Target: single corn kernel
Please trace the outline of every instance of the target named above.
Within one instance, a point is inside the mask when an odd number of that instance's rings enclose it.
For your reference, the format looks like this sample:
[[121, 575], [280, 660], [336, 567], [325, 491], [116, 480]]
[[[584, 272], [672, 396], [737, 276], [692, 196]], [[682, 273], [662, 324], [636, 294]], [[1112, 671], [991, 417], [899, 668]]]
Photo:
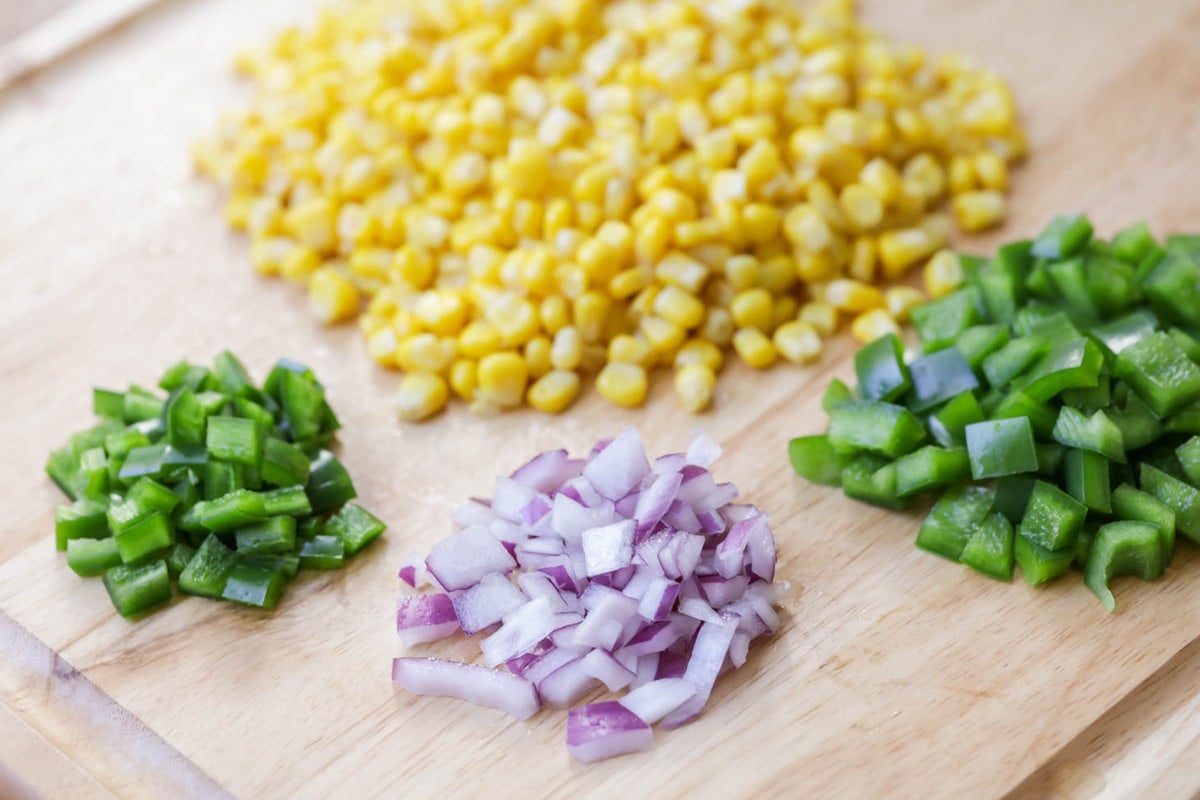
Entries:
[[444, 290], [431, 290], [421, 294], [413, 308], [413, 312], [426, 329], [441, 336], [454, 336], [462, 330], [467, 311], [461, 296], [456, 292]]
[[395, 357], [399, 366], [407, 371], [421, 371], [441, 374], [448, 369], [457, 352], [457, 341], [448, 338], [440, 339], [432, 333], [419, 333], [405, 339], [398, 344]]
[[786, 255], [780, 254], [769, 257], [762, 262], [759, 281], [760, 285], [768, 291], [777, 295], [786, 293], [791, 291], [797, 281], [797, 268], [793, 259]]
[[[394, 358], [398, 343], [397, 337], [393, 329], [385, 324], [367, 334], [367, 349], [369, 357], [381, 365], [390, 368], [398, 366]], [[360, 320], [366, 320], [370, 317], [363, 316]]]
[[998, 191], [1004, 191], [1008, 185], [1008, 172], [1006, 162], [990, 150], [983, 150], [975, 156], [973, 164], [975, 171], [978, 175], [983, 188]]
[[539, 307], [538, 315], [541, 320], [543, 329], [548, 333], [552, 334], [556, 333], [568, 325], [570, 320], [570, 310], [566, 298], [558, 295], [553, 295], [543, 299]]
[[477, 363], [469, 359], [457, 359], [450, 365], [449, 380], [450, 387], [457, 396], [468, 402], [473, 401], [478, 382]]
[[639, 329], [645, 339], [657, 353], [673, 355], [682, 344], [686, 335], [685, 330], [672, 323], [657, 317], [648, 315], [642, 318], [639, 323]]
[[756, 328], [741, 328], [735, 332], [732, 338], [733, 347], [741, 359], [748, 365], [756, 369], [764, 369], [772, 365], [776, 361], [777, 353], [771, 340], [760, 330]]
[[676, 369], [692, 364], [700, 364], [706, 366], [715, 373], [723, 364], [724, 357], [721, 349], [711, 342], [703, 339], [690, 339], [678, 351], [673, 362]]
[[838, 320], [838, 310], [831, 305], [822, 301], [811, 301], [803, 305], [800, 309], [797, 319], [812, 326], [821, 336], [831, 336], [837, 328]]
[[429, 286], [435, 274], [436, 267], [433, 257], [427, 250], [410, 245], [405, 245], [395, 251], [393, 267], [397, 271], [398, 277], [414, 289], [423, 289]]
[[577, 330], [573, 327], [567, 325], [556, 332], [551, 346], [550, 357], [553, 368], [557, 370], [575, 370], [580, 366], [582, 355], [582, 342]]
[[695, 413], [701, 412], [711, 405], [716, 379], [714, 371], [703, 363], [684, 364], [676, 370], [674, 378], [674, 386], [681, 403], [686, 410]]
[[518, 353], [508, 351], [486, 355], [478, 362], [478, 384], [476, 395], [487, 403], [500, 408], [514, 407], [520, 404], [524, 396], [529, 375], [527, 363]]
[[856, 238], [851, 248], [849, 265], [847, 270], [850, 277], [856, 280], [866, 283], [874, 283], [876, 279], [876, 248], [875, 241], [869, 237], [864, 236]]
[[397, 397], [397, 411], [402, 420], [413, 422], [427, 419], [443, 409], [448, 399], [448, 390], [445, 382], [439, 375], [425, 372], [409, 372], [401, 380]]
[[928, 261], [924, 269], [924, 281], [926, 290], [931, 298], [941, 297], [957, 289], [965, 278], [958, 255], [950, 250], [941, 250]]
[[576, 372], [556, 369], [547, 373], [538, 379], [529, 387], [526, 397], [528, 404], [543, 412], [557, 414], [566, 409], [577, 397], [580, 387], [580, 378]]
[[799, 310], [799, 301], [794, 297], [789, 295], [785, 295], [776, 298], [773, 303], [772, 308], [771, 323], [768, 330], [775, 330], [778, 326], [794, 319]]
[[644, 402], [648, 389], [648, 377], [645, 369], [639, 365], [615, 362], [610, 362], [601, 369], [596, 378], [596, 386], [600, 395], [613, 404], [625, 407], [638, 407]]
[[743, 290], [751, 288], [758, 284], [760, 272], [760, 265], [757, 259], [751, 255], [738, 255], [731, 258], [725, 263], [724, 272], [726, 279], [735, 290]]
[[896, 279], [904, 275], [911, 266], [932, 254], [938, 246], [928, 232], [920, 228], [904, 228], [886, 231], [879, 236], [877, 243], [878, 255], [884, 269], [884, 275], [889, 279]]
[[544, 336], [538, 336], [526, 343], [524, 349], [524, 357], [528, 365], [530, 376], [535, 379], [542, 377], [552, 370], [551, 351], [552, 345], [550, 339]]
[[998, 224], [1004, 219], [1006, 212], [1006, 203], [1004, 195], [998, 190], [981, 190], [962, 193], [954, 197], [952, 203], [953, 211], [958, 224], [964, 231], [973, 232], [984, 230]]
[[672, 252], [665, 257], [656, 265], [655, 274], [663, 283], [677, 287], [694, 295], [700, 293], [709, 274], [709, 268], [697, 260], [678, 252]]
[[598, 291], [592, 290], [584, 293], [573, 303], [573, 316], [574, 324], [583, 340], [589, 342], [597, 342], [602, 339], [606, 322], [611, 306], [610, 298]]
[[825, 290], [825, 301], [840, 311], [859, 312], [883, 306], [883, 294], [877, 287], [854, 280], [848, 279], [838, 279], [829, 282]]
[[864, 230], [870, 229], [878, 225], [883, 218], [884, 212], [884, 206], [878, 194], [868, 187], [858, 184], [853, 184], [842, 189], [839, 199], [840, 205], [847, 218], [858, 228]]
[[332, 267], [324, 267], [313, 273], [309, 283], [309, 294], [310, 308], [319, 321], [325, 324], [331, 324], [349, 319], [358, 313], [360, 302], [359, 293], [353, 284]]
[[610, 341], [607, 350], [607, 359], [610, 363], [614, 362], [636, 364], [646, 367], [650, 365], [654, 352], [652, 347], [647, 341], [625, 334], [619, 334]]
[[650, 285], [653, 278], [653, 273], [648, 267], [638, 266], [620, 272], [609, 281], [608, 291], [614, 297], [620, 299], [631, 297]]
[[764, 288], [754, 288], [738, 292], [731, 301], [729, 308], [733, 321], [738, 328], [755, 328], [761, 331], [768, 331], [771, 323], [773, 306], [771, 294]]
[[821, 338], [814, 326], [806, 322], [794, 320], [780, 325], [775, 331], [772, 337], [772, 341], [779, 354], [792, 363], [801, 364], [813, 360], [819, 356], [822, 348]]
[[959, 155], [952, 158], [949, 165], [947, 179], [949, 191], [954, 195], [973, 190], [976, 186], [977, 172], [972, 159], [966, 156]]
[[925, 301], [925, 296], [916, 288], [901, 285], [888, 288], [885, 292], [885, 307], [889, 314], [900, 323], [907, 322], [911, 309]]
[[863, 344], [869, 343], [885, 335], [892, 334], [899, 334], [900, 330], [896, 321], [884, 308], [876, 308], [862, 313], [855, 317], [851, 324], [851, 332], [855, 339]]
[[781, 223], [778, 209], [772, 205], [761, 203], [750, 203], [743, 209], [742, 216], [747, 240], [755, 244], [770, 241], [776, 236]]
[[314, 249], [307, 247], [294, 247], [280, 263], [280, 274], [287, 279], [302, 285], [309, 283], [313, 274], [321, 267], [321, 258]]
[[290, 233], [306, 246], [318, 252], [329, 252], [336, 246], [336, 219], [337, 211], [333, 203], [326, 198], [317, 197], [308, 200], [289, 210], [285, 215], [285, 223]]
[[652, 307], [656, 315], [681, 328], [688, 329], [695, 327], [702, 321], [705, 309], [704, 303], [694, 296], [674, 286], [666, 286], [657, 294]]
[[725, 346], [731, 342], [734, 330], [734, 323], [729, 311], [723, 308], [716, 307], [707, 309], [705, 320], [700, 329], [701, 336], [706, 340], [720, 346]]

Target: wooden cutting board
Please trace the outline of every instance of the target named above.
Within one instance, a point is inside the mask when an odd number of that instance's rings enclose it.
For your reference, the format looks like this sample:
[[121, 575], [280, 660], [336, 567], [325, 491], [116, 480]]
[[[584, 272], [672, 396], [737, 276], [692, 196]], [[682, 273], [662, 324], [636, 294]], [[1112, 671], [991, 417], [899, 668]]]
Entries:
[[[820, 366], [755, 373], [734, 367], [721, 377], [716, 410], [699, 418], [679, 414], [664, 375], [643, 411], [617, 411], [590, 394], [562, 418], [519, 412], [484, 421], [457, 408], [424, 426], [400, 426], [390, 409], [397, 379], [370, 364], [352, 327], [321, 331], [295, 289], [251, 274], [244, 241], [225, 230], [216, 193], [191, 175], [187, 148], [241, 94], [226, 67], [233, 51], [310, 15], [314, 0], [195, 0], [162, 4], [0, 93], [0, 371], [3, 396], [0, 520], [0, 795], [322, 797], [410, 796], [727, 796], [966, 797], [1016, 795], [1184, 797], [1200, 790], [1200, 550], [1184, 545], [1163, 581], [1117, 583], [1119, 614], [1106, 615], [1076, 576], [1040, 590], [990, 581], [913, 549], [917, 515], [876, 511], [792, 477], [783, 452], [786, 438], [822, 428], [819, 395], [830, 376], [850, 374], [851, 342], [835, 340]], [[655, 453], [680, 448], [700, 424], [727, 447], [716, 471], [771, 514], [780, 552], [779, 576], [792, 582], [779, 635], [756, 646], [746, 667], [721, 682], [704, 717], [684, 729], [659, 733], [656, 751], [585, 767], [570, 760], [564, 746], [565, 713], [548, 710], [523, 723], [452, 700], [414, 698], [389, 684], [390, 659], [404, 652], [392, 628], [399, 562], [451, 531], [451, 508], [544, 448], [565, 445], [577, 453], [626, 424], [637, 424]], [[47, 452], [89, 420], [89, 388], [118, 381], [150, 382], [180, 355], [202, 360], [229, 346], [261, 375], [280, 354], [305, 360], [321, 374], [346, 425], [341, 446], [366, 504], [391, 523], [389, 535], [341, 572], [301, 576], [275, 614], [186, 598], [134, 625], [114, 615], [99, 580], [78, 580], [51, 545], [55, 489], [40, 471]], [[1200, 4], [1181, 0], [980, 0], [865, 1], [865, 18], [897, 38], [972, 53], [1013, 81], [1035, 156], [1016, 176], [1007, 227], [966, 245], [984, 252], [1003, 238], [1032, 234], [1056, 211], [1087, 210], [1103, 234], [1143, 217], [1158, 231], [1200, 228], [1200, 49]], [[470, 659], [475, 641], [430, 646], [425, 652]]]

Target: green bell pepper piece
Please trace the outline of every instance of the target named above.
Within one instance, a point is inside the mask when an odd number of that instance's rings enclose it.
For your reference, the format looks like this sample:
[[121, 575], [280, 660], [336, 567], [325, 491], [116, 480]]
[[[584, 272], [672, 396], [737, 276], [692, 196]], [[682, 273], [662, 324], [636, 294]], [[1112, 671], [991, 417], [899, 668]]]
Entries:
[[1143, 308], [1131, 312], [1119, 318], [1092, 328], [1089, 333], [1105, 350], [1114, 357], [1154, 333], [1158, 326], [1158, 318], [1148, 309]]
[[984, 420], [984, 413], [973, 392], [964, 392], [951, 400], [928, 418], [927, 422], [930, 432], [937, 443], [944, 447], [964, 446], [966, 442], [965, 430], [967, 426]]
[[60, 551], [68, 550], [70, 540], [81, 539], [101, 539], [109, 536], [107, 509], [103, 503], [97, 500], [84, 498], [76, 501], [70, 505], [57, 506], [55, 512], [55, 528], [56, 548]]
[[262, 461], [263, 451], [262, 435], [258, 427], [252, 420], [229, 416], [218, 415], [208, 418], [206, 440], [210, 457], [223, 461], [257, 468]]
[[1157, 527], [1149, 523], [1130, 521], [1120, 521], [1107, 524], [1099, 529], [1088, 555], [1084, 576], [1085, 583], [1109, 612], [1115, 611], [1115, 600], [1108, 585], [1112, 578], [1119, 575], [1135, 575], [1146, 581], [1153, 581], [1163, 574], [1165, 566], [1160, 535]]
[[261, 493], [265, 511], [270, 516], [286, 515], [293, 517], [301, 517], [312, 513], [312, 508], [308, 497], [303, 487], [297, 486], [292, 486], [272, 490]]
[[305, 489], [310, 501], [313, 513], [319, 514], [334, 510], [356, 497], [356, 492], [349, 474], [339, 460], [327, 450], [321, 450], [310, 464], [310, 474]]
[[956, 348], [960, 352], [972, 369], [980, 369], [985, 358], [1005, 346], [1010, 340], [1010, 334], [1007, 326], [999, 324], [975, 325], [964, 331], [959, 337], [956, 343]]
[[1195, 258], [1168, 247], [1166, 255], [1144, 275], [1140, 285], [1154, 309], [1162, 318], [1191, 328], [1200, 327], [1200, 267]]
[[907, 499], [899, 497], [896, 488], [896, 470], [894, 464], [873, 453], [864, 452], [855, 455], [842, 471], [841, 480], [843, 491], [850, 498], [874, 505], [896, 509], [903, 509], [907, 504]]
[[150, 554], [168, 548], [175, 543], [175, 530], [168, 515], [158, 512], [152, 512], [140, 517], [128, 526], [114, 534], [119, 553], [124, 563], [128, 564], [137, 561]]
[[220, 541], [216, 534], [208, 534], [179, 576], [178, 582], [180, 590], [185, 593], [212, 598], [221, 598], [227, 578], [237, 560], [237, 555]]
[[1200, 545], [1200, 490], [1176, 478], [1148, 463], [1142, 463], [1140, 477], [1141, 489], [1150, 494], [1174, 511], [1177, 530]]
[[244, 555], [264, 555], [286, 553], [294, 549], [296, 541], [296, 529], [295, 520], [288, 516], [278, 516], [238, 529], [234, 532], [237, 552]]
[[310, 467], [310, 461], [303, 451], [293, 445], [276, 438], [268, 438], [264, 445], [261, 471], [264, 482], [278, 487], [297, 486], [304, 486], [308, 479]]
[[957, 348], [952, 346], [914, 360], [908, 370], [911, 377], [911, 392], [907, 406], [916, 413], [927, 411], [965, 392], [972, 392], [979, 384], [970, 364]]
[[822, 434], [792, 438], [788, 444], [789, 459], [796, 473], [811, 482], [823, 485], [838, 486], [841, 482], [841, 473], [852, 457], [838, 452], [830, 443], [827, 435]]
[[67, 542], [67, 564], [77, 574], [84, 577], [102, 575], [109, 569], [122, 563], [116, 540], [111, 537], [100, 539], [72, 539]]
[[986, 575], [1004, 581], [1011, 581], [1014, 562], [1014, 530], [1012, 525], [1004, 515], [998, 512], [992, 512], [980, 522], [976, 524], [959, 557], [960, 562]]
[[833, 408], [840, 403], [854, 400], [855, 396], [848, 386], [839, 378], [832, 379], [823, 396], [822, 403], [823, 410], [827, 413], [831, 413]]
[[1115, 235], [1112, 241], [1112, 255], [1129, 264], [1136, 266], [1147, 253], [1157, 244], [1144, 220], [1124, 228]]
[[299, 552], [300, 565], [306, 568], [327, 569], [337, 569], [343, 566], [344, 560], [344, 541], [338, 536], [318, 535], [301, 542]]
[[902, 457], [893, 462], [896, 472], [896, 491], [899, 496], [907, 496], [931, 489], [961, 482], [971, 477], [971, 464], [965, 447], [944, 448], [928, 445]]
[[1155, 497], [1128, 484], [1122, 484], [1113, 491], [1112, 502], [1115, 515], [1122, 520], [1146, 522], [1157, 526], [1161, 537], [1165, 562], [1169, 565], [1174, 549], [1176, 526], [1176, 516], [1174, 511]]
[[894, 334], [888, 334], [877, 339], [861, 348], [855, 355], [855, 368], [858, 381], [858, 394], [861, 399], [891, 402], [903, 396], [911, 385], [909, 371], [903, 361], [903, 346], [899, 338]]
[[1014, 559], [1021, 568], [1028, 585], [1040, 585], [1060, 576], [1068, 571], [1074, 559], [1074, 549], [1069, 547], [1058, 551], [1047, 550], [1018, 532], [1014, 538]]
[[103, 582], [113, 604], [120, 614], [127, 618], [158, 605], [167, 602], [171, 596], [171, 585], [166, 563], [162, 559], [139, 564], [122, 564], [111, 567], [104, 573]]
[[1084, 505], [1052, 484], [1040, 480], [1035, 483], [1018, 530], [1023, 537], [1049, 551], [1057, 551], [1072, 547], [1085, 519], [1087, 509]]
[[1039, 468], [1031, 425], [1027, 417], [1017, 417], [1012, 419], [992, 420], [968, 425], [965, 430], [967, 452], [970, 460], [972, 475], [976, 480], [1035, 471]]
[[386, 529], [386, 525], [356, 503], [347, 503], [327, 520], [326, 533], [338, 536], [345, 542], [345, 552], [347, 556], [353, 555], [382, 534]]
[[1036, 401], [1047, 401], [1066, 389], [1080, 387], [1092, 387], [1098, 385], [1100, 369], [1103, 365], [1103, 355], [1098, 346], [1091, 340], [1084, 337], [1056, 342], [1021, 378], [1018, 387]]
[[1034, 241], [1030, 251], [1032, 255], [1039, 258], [1064, 259], [1079, 253], [1085, 249], [1092, 237], [1093, 228], [1086, 215], [1081, 214], [1057, 215]]
[[1068, 449], [1065, 458], [1065, 482], [1068, 493], [1089, 509], [1106, 514], [1111, 513], [1112, 509], [1109, 461], [1102, 455], [1090, 450]]
[[1048, 404], [1037, 402], [1023, 392], [1015, 391], [1004, 396], [1002, 400], [993, 408], [989, 415], [989, 419], [1008, 419], [1022, 417], [1028, 418], [1036, 438], [1049, 438], [1054, 427], [1057, 417], [1056, 411]]
[[967, 286], [944, 296], [927, 302], [912, 309], [910, 318], [924, 349], [928, 353], [953, 345], [960, 334], [969, 328], [980, 323], [979, 309], [981, 302], [978, 291], [974, 286]]
[[[871, 450], [892, 458], [911, 452], [924, 440], [925, 433], [920, 421], [905, 407], [873, 400], [860, 400], [838, 404], [830, 413], [829, 441], [836, 448], [844, 452], [859, 450]], [[313, 502], [314, 509], [318, 509], [318, 504]]]
[[1066, 446], [1087, 450], [1097, 453], [1111, 461], [1124, 462], [1126, 458], [1122, 432], [1101, 410], [1096, 411], [1091, 417], [1087, 417], [1077, 410], [1068, 406], [1062, 406], [1052, 432], [1054, 440]]
[[982, 370], [990, 385], [994, 387], [1005, 387], [1015, 378], [1024, 373], [1049, 350], [1049, 342], [1035, 337], [1021, 337], [1012, 340], [982, 360]]
[[975, 530], [976, 526], [986, 518], [994, 506], [995, 492], [989, 488], [968, 484], [964, 484], [949, 490], [938, 499], [922, 523], [917, 535], [916, 546], [927, 551], [957, 562]]
[[225, 599], [246, 605], [272, 610], [276, 605], [285, 585], [286, 577], [283, 570], [273, 568], [247, 560], [239, 560], [230, 571], [221, 596]]
[[1165, 332], [1158, 331], [1123, 350], [1117, 358], [1114, 368], [1116, 376], [1125, 381], [1157, 417], [1164, 418], [1176, 412], [1200, 398], [1200, 370]]

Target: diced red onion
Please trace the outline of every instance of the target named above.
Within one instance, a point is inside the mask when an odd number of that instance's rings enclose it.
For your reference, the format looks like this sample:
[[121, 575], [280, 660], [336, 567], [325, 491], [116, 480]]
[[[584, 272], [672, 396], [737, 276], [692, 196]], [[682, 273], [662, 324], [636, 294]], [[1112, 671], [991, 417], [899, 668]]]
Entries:
[[700, 431], [696, 431], [686, 449], [685, 456], [687, 463], [707, 468], [719, 458], [722, 453], [722, 448], [710, 436]]
[[600, 649], [593, 649], [580, 660], [581, 667], [587, 674], [604, 684], [611, 691], [616, 691], [624, 688], [634, 681], [636, 673], [628, 669], [607, 652]]
[[470, 635], [499, 622], [503, 617], [526, 603], [528, 598], [503, 575], [499, 573], [493, 573], [484, 577], [479, 583], [467, 590], [453, 597], [453, 609], [464, 632]]
[[451, 598], [444, 594], [429, 594], [400, 599], [397, 606], [396, 624], [398, 633], [403, 643], [407, 646], [434, 641], [451, 635], [461, 628], [456, 617]]
[[536, 683], [538, 696], [545, 702], [558, 707], [567, 707], [576, 702], [594, 686], [595, 680], [583, 670], [580, 661], [573, 660], [565, 664]]
[[632, 559], [632, 547], [635, 528], [634, 521], [626, 520], [582, 531], [582, 546], [588, 577], [609, 573], [629, 565]]
[[555, 617], [545, 598], [539, 598], [523, 605], [506, 615], [500, 628], [481, 642], [480, 646], [488, 666], [495, 666], [515, 656], [528, 651], [549, 635], [555, 630]]
[[621, 698], [619, 702], [647, 724], [651, 725], [660, 720], [695, 695], [696, 687], [688, 681], [681, 678], [667, 678], [648, 682], [633, 690]]
[[485, 529], [474, 527], [464, 529], [436, 544], [426, 559], [426, 565], [430, 572], [446, 590], [465, 589], [477, 584], [484, 576], [494, 572], [507, 572], [516, 567], [516, 561], [505, 547]]
[[527, 719], [541, 707], [533, 684], [519, 676], [479, 666], [435, 658], [397, 658], [393, 660], [392, 680], [406, 690], [418, 695], [455, 697], [505, 712], [518, 719]]
[[[470, 634], [502, 624], [481, 642], [484, 658], [491, 666], [504, 662], [508, 674], [478, 667], [468, 669], [516, 680], [523, 697], [513, 707], [525, 714], [530, 692], [547, 704], [571, 706], [601, 682], [611, 691], [626, 690], [629, 706], [601, 703], [572, 711], [573, 718], [600, 720], [595, 731], [575, 725], [577, 746], [586, 760], [642, 748], [654, 740], [648, 725], [661, 719], [665, 728], [683, 724], [702, 712], [718, 676], [745, 663], [752, 639], [778, 629], [779, 618], [772, 606], [784, 588], [774, 583], [775, 544], [764, 515], [751, 505], [735, 504], [736, 487], [717, 482], [708, 469], [721, 448], [703, 433], [693, 436], [686, 453], [661, 456], [650, 466], [637, 431], [628, 427], [610, 442], [598, 442], [586, 459], [572, 460], [563, 449], [539, 455], [496, 484], [494, 497], [466, 502], [453, 515], [461, 530], [436, 545], [423, 563], [411, 558], [400, 574], [412, 586], [427, 580], [444, 592], [401, 601], [396, 625], [407, 643], [432, 640], [461, 629]], [[443, 693], [496, 705], [481, 677], [458, 670], [469, 665], [433, 661], [435, 680], [416, 681], [430, 666], [399, 667], [402, 677], [426, 693]]]
[[647, 750], [653, 747], [654, 739], [651, 727], [618, 702], [602, 702], [569, 710], [567, 727], [567, 745], [569, 753], [577, 760], [587, 763], [619, 755]]
[[590, 459], [581, 473], [603, 497], [614, 501], [624, 496], [639, 483], [650, 469], [640, 435], [634, 427], [627, 427], [599, 453]]

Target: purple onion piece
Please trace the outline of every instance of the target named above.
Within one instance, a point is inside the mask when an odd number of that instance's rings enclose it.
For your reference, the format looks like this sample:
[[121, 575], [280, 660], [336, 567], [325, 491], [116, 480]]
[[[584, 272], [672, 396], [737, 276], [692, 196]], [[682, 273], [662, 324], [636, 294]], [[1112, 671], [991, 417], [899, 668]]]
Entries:
[[629, 753], [644, 751], [654, 747], [653, 729], [633, 713], [617, 702], [603, 702], [571, 709], [568, 716], [567, 731], [567, 745], [569, 753], [577, 760], [587, 763]]

